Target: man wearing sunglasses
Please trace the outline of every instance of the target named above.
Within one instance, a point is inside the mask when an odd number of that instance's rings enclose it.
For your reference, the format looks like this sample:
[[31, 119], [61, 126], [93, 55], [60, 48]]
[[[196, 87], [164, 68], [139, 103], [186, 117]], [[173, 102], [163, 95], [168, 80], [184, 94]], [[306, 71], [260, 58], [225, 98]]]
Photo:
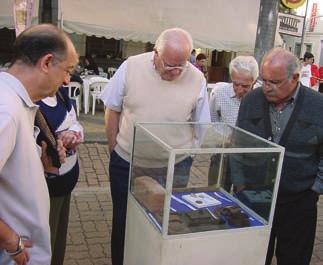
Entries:
[[[129, 165], [132, 141], [133, 128], [134, 122], [187, 122], [191, 121], [204, 122], [210, 122], [210, 116], [206, 86], [206, 81], [202, 73], [191, 64], [187, 62], [193, 48], [192, 39], [189, 33], [182, 29], [172, 28], [161, 33], [157, 40], [153, 51], [128, 58], [120, 67], [104, 90], [101, 97], [106, 107], [105, 122], [110, 154], [109, 172], [113, 205], [113, 221], [111, 245], [112, 265], [123, 265], [123, 255], [129, 174]], [[178, 180], [178, 186], [186, 185], [188, 178]], [[183, 141], [177, 135], [172, 135], [172, 141]], [[184, 159], [185, 167], [189, 172], [190, 161]], [[180, 132], [188, 137], [192, 137], [192, 131]]]
[[[265, 55], [261, 65], [260, 74], [262, 82], [262, 88], [257, 88], [246, 95], [242, 100], [237, 121], [237, 125], [242, 128], [285, 147], [285, 153], [278, 194], [266, 261], [266, 265], [271, 264], [272, 257], [275, 251], [278, 265], [306, 265], [310, 264], [315, 236], [317, 213], [317, 202], [319, 194], [323, 192], [323, 121], [321, 117], [323, 110], [323, 96], [300, 83], [300, 67], [298, 59], [291, 53], [281, 48], [275, 48]], [[264, 175], [269, 173], [264, 171]]]

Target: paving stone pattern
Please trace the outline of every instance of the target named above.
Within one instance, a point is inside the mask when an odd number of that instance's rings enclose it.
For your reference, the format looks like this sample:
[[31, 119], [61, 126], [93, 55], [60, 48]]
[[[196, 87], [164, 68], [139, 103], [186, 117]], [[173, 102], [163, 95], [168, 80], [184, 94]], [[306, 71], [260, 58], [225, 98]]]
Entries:
[[[72, 194], [70, 217], [67, 242], [67, 247], [64, 265], [111, 265], [110, 238], [112, 222], [112, 205], [109, 186], [109, 178], [107, 168], [109, 158], [106, 144], [92, 143], [84, 143], [79, 148], [80, 166], [81, 168], [79, 181]], [[319, 203], [318, 222], [314, 252], [311, 265], [323, 265], [323, 198]], [[191, 175], [199, 175], [195, 168]], [[196, 180], [192, 180], [192, 184], [196, 184]], [[274, 260], [273, 264], [276, 264]]]

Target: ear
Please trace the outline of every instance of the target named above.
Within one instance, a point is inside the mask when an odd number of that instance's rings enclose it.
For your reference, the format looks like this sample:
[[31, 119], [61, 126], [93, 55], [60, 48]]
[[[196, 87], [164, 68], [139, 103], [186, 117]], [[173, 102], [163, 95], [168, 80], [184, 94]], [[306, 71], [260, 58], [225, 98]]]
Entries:
[[50, 68], [53, 64], [54, 57], [53, 54], [47, 54], [45, 55], [39, 59], [38, 64], [38, 65], [40, 68], [40, 70], [46, 73], [48, 73]]
[[294, 75], [293, 73], [292, 79], [293, 81], [298, 82], [299, 80], [300, 74], [299, 73], [295, 73]]

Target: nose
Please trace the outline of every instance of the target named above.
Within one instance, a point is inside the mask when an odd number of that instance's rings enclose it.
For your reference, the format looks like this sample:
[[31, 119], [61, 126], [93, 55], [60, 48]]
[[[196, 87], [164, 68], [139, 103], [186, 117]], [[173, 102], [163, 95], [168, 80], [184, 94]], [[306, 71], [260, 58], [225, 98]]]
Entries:
[[66, 74], [66, 76], [65, 76], [63, 81], [63, 85], [68, 85], [70, 82], [70, 74], [68, 74], [70, 73]]
[[181, 69], [176, 68], [172, 70], [172, 74], [174, 75], [178, 75], [183, 71]]

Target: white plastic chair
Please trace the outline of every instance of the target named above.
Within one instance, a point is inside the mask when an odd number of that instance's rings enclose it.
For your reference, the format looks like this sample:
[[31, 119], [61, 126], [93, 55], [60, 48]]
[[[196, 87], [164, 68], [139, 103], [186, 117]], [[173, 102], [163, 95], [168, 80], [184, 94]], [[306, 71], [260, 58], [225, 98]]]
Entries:
[[107, 71], [108, 73], [108, 74], [110, 80], [114, 74], [117, 70], [117, 68], [112, 67], [108, 67]]
[[79, 116], [81, 106], [80, 102], [81, 92], [81, 84], [77, 82], [71, 82], [67, 85], [63, 87], [69, 88], [68, 89], [68, 95], [71, 99], [75, 100], [76, 104], [76, 108], [77, 116]]
[[99, 76], [106, 78], [108, 78], [108, 74], [104, 72], [99, 72]]
[[106, 78], [108, 78], [108, 74], [104, 72], [103, 68], [102, 67], [98, 67], [99, 72], [99, 76]]
[[92, 115], [95, 115], [95, 109], [96, 101], [99, 100], [100, 95], [102, 91], [108, 82], [106, 81], [98, 81], [90, 84], [90, 89], [92, 97]]

